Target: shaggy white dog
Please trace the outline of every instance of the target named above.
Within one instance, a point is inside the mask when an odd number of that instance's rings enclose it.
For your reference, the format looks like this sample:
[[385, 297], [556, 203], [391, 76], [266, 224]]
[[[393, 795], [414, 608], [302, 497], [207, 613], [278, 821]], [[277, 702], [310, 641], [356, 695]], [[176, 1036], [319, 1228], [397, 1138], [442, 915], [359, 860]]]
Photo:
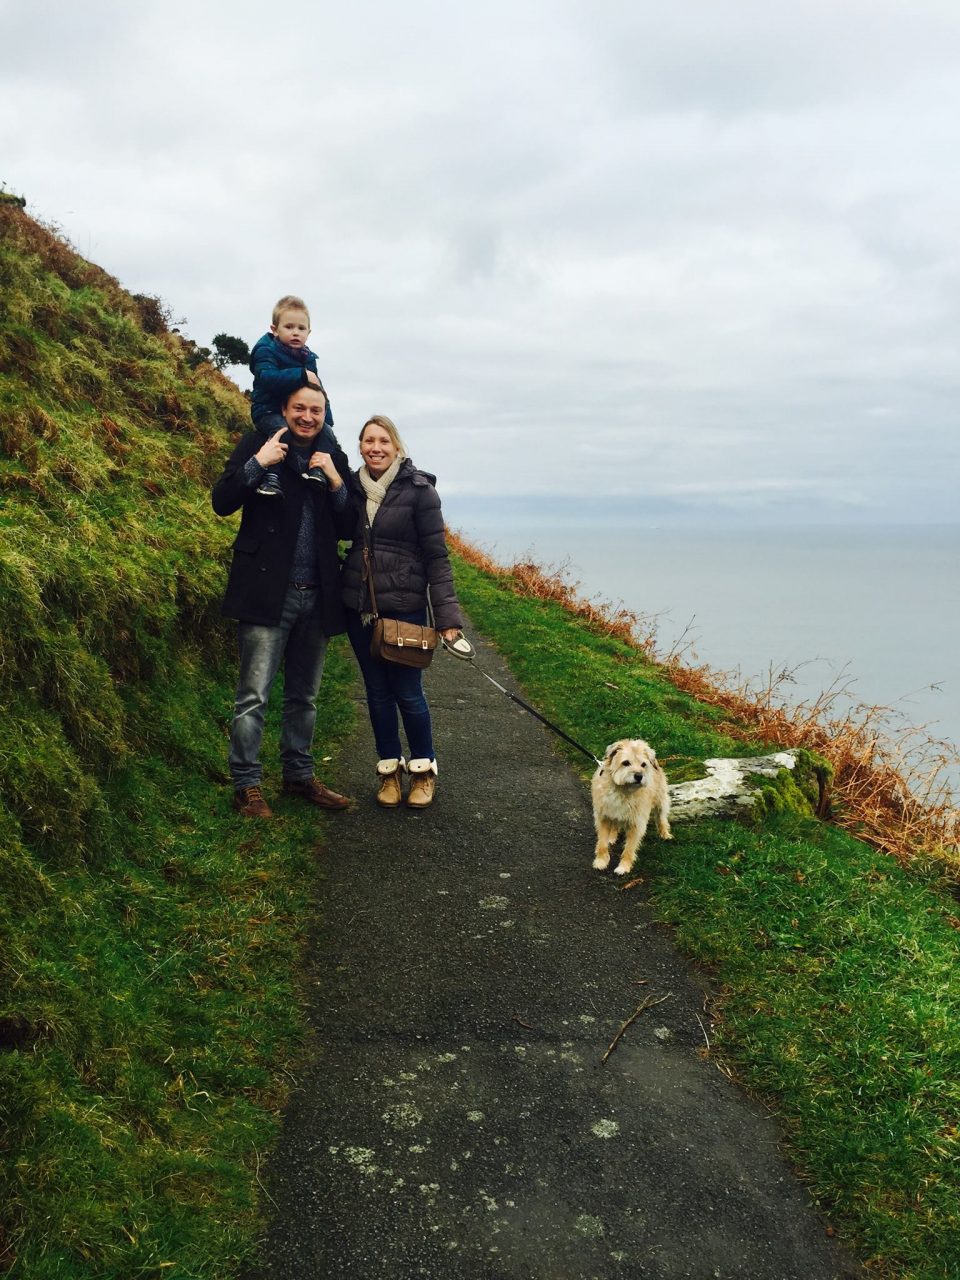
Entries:
[[670, 804], [666, 775], [657, 761], [655, 752], [645, 741], [638, 739], [621, 739], [607, 747], [603, 760], [593, 776], [591, 788], [597, 839], [593, 867], [604, 871], [610, 862], [610, 848], [622, 830], [625, 842], [614, 874], [625, 875], [632, 869], [638, 849], [645, 834], [652, 811], [656, 809], [659, 835], [664, 839], [672, 839], [668, 818]]

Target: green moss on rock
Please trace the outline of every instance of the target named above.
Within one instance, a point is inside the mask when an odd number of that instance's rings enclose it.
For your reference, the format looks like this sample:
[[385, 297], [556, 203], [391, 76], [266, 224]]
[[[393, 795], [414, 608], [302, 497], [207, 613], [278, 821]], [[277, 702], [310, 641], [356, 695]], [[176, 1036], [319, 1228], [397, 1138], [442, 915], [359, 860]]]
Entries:
[[796, 761], [793, 769], [782, 768], [774, 777], [756, 774], [748, 775], [749, 782], [755, 789], [753, 799], [753, 815], [758, 822], [768, 815], [790, 813], [812, 816], [822, 816], [829, 801], [829, 788], [833, 773], [831, 764], [822, 757], [806, 749], [791, 749]]

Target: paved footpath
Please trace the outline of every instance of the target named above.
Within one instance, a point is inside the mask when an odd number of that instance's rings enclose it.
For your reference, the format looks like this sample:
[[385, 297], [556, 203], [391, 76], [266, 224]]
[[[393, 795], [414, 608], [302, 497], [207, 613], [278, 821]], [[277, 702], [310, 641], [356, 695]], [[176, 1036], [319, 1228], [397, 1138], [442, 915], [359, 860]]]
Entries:
[[[357, 797], [357, 810], [327, 820], [309, 975], [316, 1045], [265, 1178], [274, 1206], [261, 1266], [248, 1280], [407, 1280], [414, 1277], [505, 1280], [675, 1279], [835, 1280], [860, 1274], [832, 1240], [780, 1151], [777, 1125], [701, 1056], [704, 990], [645, 907], [642, 888], [622, 893], [614, 877], [591, 870], [592, 828], [587, 790], [554, 750], [552, 735], [465, 664], [441, 653], [427, 675], [441, 768], [437, 802], [424, 813], [380, 810], [373, 801], [373, 749], [364, 713], [336, 784]], [[641, 999], [670, 996], [630, 1025], [604, 1067], [599, 1059]], [[477, 662], [508, 687], [516, 687], [492, 647], [480, 642]]]

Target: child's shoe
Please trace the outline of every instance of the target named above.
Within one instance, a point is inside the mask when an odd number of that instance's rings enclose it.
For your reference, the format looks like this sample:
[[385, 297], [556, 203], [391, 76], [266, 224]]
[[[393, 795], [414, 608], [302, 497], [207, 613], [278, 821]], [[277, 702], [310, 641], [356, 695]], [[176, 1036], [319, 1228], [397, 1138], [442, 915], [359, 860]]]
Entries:
[[311, 481], [323, 485], [328, 484], [327, 479], [321, 467], [318, 466], [307, 469], [303, 474], [303, 479]]
[[281, 498], [284, 496], [277, 476], [271, 472], [267, 472], [256, 490], [257, 493], [263, 496]]

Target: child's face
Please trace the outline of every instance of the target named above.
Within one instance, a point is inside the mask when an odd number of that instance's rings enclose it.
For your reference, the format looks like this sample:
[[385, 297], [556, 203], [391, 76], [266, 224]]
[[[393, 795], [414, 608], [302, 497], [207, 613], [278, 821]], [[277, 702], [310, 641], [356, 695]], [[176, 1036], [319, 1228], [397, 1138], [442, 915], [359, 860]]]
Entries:
[[271, 331], [283, 344], [296, 349], [301, 348], [305, 345], [310, 332], [310, 324], [306, 312], [298, 309], [292, 309], [281, 312], [277, 325], [271, 325]]

